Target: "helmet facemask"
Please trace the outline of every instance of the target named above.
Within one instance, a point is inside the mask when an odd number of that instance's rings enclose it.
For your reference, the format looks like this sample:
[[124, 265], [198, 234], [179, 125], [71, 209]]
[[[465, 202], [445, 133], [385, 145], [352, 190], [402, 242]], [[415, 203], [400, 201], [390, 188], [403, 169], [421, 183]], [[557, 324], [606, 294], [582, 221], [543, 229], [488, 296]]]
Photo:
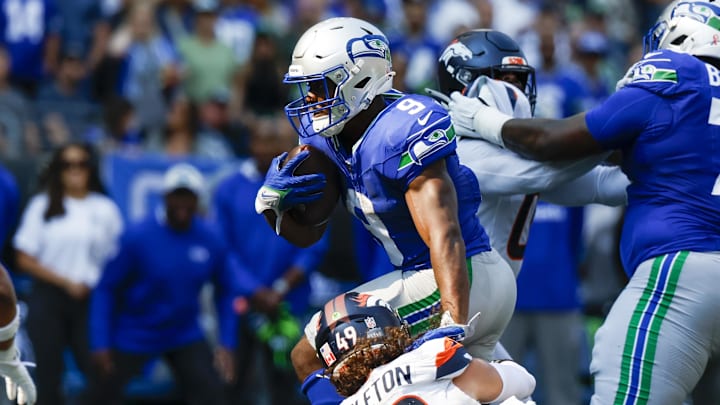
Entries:
[[[522, 51], [513, 39], [498, 31], [481, 29], [468, 31], [457, 36], [443, 51], [438, 60], [438, 79], [440, 91], [449, 96], [453, 91], [466, 91], [478, 77], [485, 76], [498, 80], [503, 80], [516, 85], [527, 97], [533, 111], [536, 99], [536, 90], [535, 69], [528, 64]], [[509, 73], [515, 75], [517, 80], [512, 81], [504, 80], [504, 76]]]
[[343, 97], [341, 89], [348, 79], [348, 75], [343, 67], [339, 66], [326, 71], [313, 75], [293, 77], [287, 76], [283, 82], [298, 85], [300, 97], [288, 104], [285, 108], [285, 112], [296, 131], [303, 137], [307, 137], [317, 134], [328, 137], [336, 136], [344, 128], [344, 123], [350, 116], [350, 108]]

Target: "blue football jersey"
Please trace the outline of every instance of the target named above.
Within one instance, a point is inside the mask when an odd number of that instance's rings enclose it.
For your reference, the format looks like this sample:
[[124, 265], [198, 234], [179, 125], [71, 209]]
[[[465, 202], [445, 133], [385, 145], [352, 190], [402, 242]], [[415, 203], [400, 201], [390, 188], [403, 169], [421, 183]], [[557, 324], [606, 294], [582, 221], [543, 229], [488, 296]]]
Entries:
[[316, 136], [301, 140], [320, 149], [333, 159], [343, 176], [345, 189], [343, 200], [349, 211], [360, 220], [378, 242], [383, 246], [396, 269], [413, 270], [431, 267], [429, 249], [417, 232], [404, 197], [410, 183], [430, 165], [440, 160], [445, 160], [448, 172], [454, 183], [458, 198], [458, 213], [468, 257], [490, 249], [489, 239], [475, 215], [481, 200], [479, 186], [472, 172], [460, 164], [456, 152], [456, 139], [451, 120], [445, 109], [428, 97], [393, 93], [383, 95], [387, 105], [354, 146], [349, 155], [336, 144], [336, 139]]
[[621, 241], [621, 256], [627, 273], [632, 274], [640, 263], [652, 257], [681, 250], [702, 251], [720, 251], [720, 70], [691, 55], [664, 50], [648, 54], [634, 66], [632, 82], [609, 98], [605, 103], [587, 114], [586, 123], [593, 137], [608, 149], [620, 148], [623, 152], [623, 170], [632, 182], [628, 189], [628, 205]]

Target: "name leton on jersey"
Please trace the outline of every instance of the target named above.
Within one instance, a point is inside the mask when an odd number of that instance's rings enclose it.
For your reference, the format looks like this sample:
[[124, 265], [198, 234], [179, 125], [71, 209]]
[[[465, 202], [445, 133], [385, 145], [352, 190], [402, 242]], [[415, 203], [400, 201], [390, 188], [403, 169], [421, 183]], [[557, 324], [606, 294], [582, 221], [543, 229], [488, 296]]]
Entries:
[[397, 366], [384, 372], [379, 376], [367, 382], [360, 391], [355, 394], [357, 398], [350, 404], [359, 405], [381, 404], [385, 400], [387, 395], [395, 388], [399, 386], [408, 385], [412, 384], [411, 375], [410, 364], [402, 366]]

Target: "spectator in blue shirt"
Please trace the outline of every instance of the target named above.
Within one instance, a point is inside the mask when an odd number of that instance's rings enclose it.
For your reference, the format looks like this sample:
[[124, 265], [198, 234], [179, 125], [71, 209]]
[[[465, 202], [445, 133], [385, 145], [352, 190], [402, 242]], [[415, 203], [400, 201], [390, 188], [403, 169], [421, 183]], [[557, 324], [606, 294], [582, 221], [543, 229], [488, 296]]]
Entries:
[[11, 71], [11, 79], [28, 97], [34, 97], [37, 85], [48, 74], [54, 73], [57, 64], [60, 47], [60, 33], [62, 22], [55, 0], [0, 0], [0, 44], [4, 44], [11, 56], [13, 63]]
[[13, 174], [8, 171], [5, 167], [0, 164], [0, 211], [3, 215], [0, 215], [0, 250], [2, 248], [10, 231], [15, 225], [17, 218], [20, 198], [18, 186]]
[[123, 235], [117, 255], [108, 264], [92, 299], [90, 319], [91, 348], [97, 370], [90, 379], [86, 404], [122, 404], [123, 389], [130, 379], [141, 372], [148, 361], [161, 356], [173, 372], [177, 386], [187, 403], [194, 405], [226, 404], [221, 377], [231, 379], [230, 370], [217, 370], [213, 364], [213, 353], [199, 324], [200, 310], [199, 296], [202, 287], [209, 282], [214, 282], [221, 349], [217, 353], [225, 356], [217, 363], [231, 366], [230, 352], [235, 346], [236, 321], [232, 306], [236, 291], [235, 278], [230, 266], [225, 245], [208, 224], [196, 215], [199, 198], [203, 191], [203, 178], [198, 170], [188, 164], [178, 164], [167, 171], [164, 180], [165, 218], [151, 217], [131, 228]]

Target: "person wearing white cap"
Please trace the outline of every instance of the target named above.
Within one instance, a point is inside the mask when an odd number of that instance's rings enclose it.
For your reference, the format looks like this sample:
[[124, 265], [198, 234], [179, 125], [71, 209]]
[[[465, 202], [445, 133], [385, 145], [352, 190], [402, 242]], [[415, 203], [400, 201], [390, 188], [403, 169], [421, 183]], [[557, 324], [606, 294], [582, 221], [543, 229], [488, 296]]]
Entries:
[[[118, 254], [108, 263], [98, 286], [92, 297], [90, 320], [91, 347], [96, 370], [91, 376], [85, 404], [122, 404], [123, 389], [131, 377], [141, 373], [147, 361], [161, 356], [173, 372], [177, 387], [188, 404], [226, 404], [221, 379], [233, 380], [231, 352], [235, 345], [236, 319], [231, 304], [237, 293], [233, 267], [225, 244], [206, 221], [197, 215], [198, 200], [204, 192], [203, 175], [189, 164], [177, 164], [166, 172], [163, 185], [165, 218], [152, 215], [143, 222], [129, 228], [122, 237]], [[213, 366], [213, 353], [199, 325], [199, 296], [201, 289], [208, 282], [213, 282], [216, 296], [220, 348], [216, 352], [218, 368]]]

